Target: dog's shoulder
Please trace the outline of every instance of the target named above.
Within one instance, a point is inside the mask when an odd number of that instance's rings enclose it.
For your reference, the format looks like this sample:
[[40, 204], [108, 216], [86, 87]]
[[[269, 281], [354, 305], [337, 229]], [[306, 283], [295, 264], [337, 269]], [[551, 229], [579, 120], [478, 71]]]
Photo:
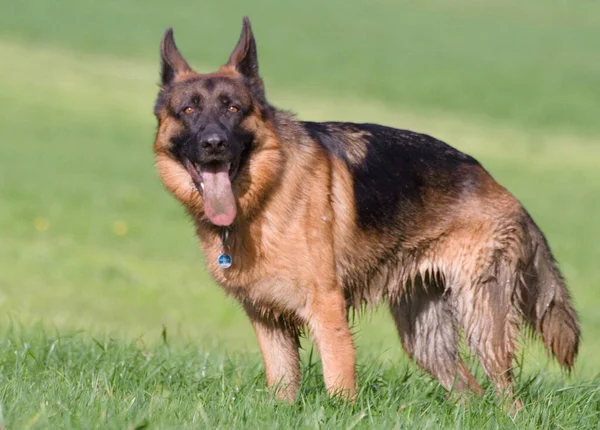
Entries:
[[431, 190], [452, 195], [461, 195], [471, 187], [476, 186], [477, 178], [482, 169], [477, 160], [445, 143], [426, 134], [368, 123], [363, 124], [339, 122], [303, 122], [302, 125], [313, 140], [330, 154], [345, 161], [353, 177], [354, 197], [358, 218], [363, 227], [371, 227], [396, 217], [400, 212], [404, 215], [411, 211], [420, 210], [427, 191]]

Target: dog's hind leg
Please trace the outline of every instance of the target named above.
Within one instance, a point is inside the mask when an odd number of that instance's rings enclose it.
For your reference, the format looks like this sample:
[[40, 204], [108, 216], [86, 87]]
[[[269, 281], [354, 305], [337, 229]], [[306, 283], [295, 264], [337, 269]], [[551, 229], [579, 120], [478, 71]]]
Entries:
[[449, 391], [459, 393], [472, 390], [480, 394], [484, 392], [459, 356], [458, 345], [458, 335], [453, 308], [449, 302], [450, 298], [439, 285], [424, 288], [419, 277], [414, 285], [398, 299], [390, 301], [390, 309], [404, 348], [411, 358], [415, 360], [417, 364], [433, 376]]
[[[459, 319], [464, 329], [467, 342], [472, 352], [476, 354], [488, 378], [495, 384], [498, 394], [514, 401], [509, 407], [521, 408], [522, 404], [518, 399], [514, 399], [512, 383], [512, 371], [515, 346], [515, 338], [518, 332], [520, 319], [518, 314], [512, 303], [512, 299], [516, 281], [516, 272], [513, 265], [501, 251], [495, 251], [492, 259], [479, 259], [487, 262], [487, 267], [477, 268], [470, 273], [477, 272], [469, 279], [465, 279], [453, 293], [453, 299]], [[470, 272], [466, 267], [462, 275], [467, 278]]]
[[290, 402], [294, 401], [300, 383], [301, 375], [299, 367], [299, 338], [298, 329], [291, 323], [280, 318], [276, 320], [271, 319], [257, 311], [251, 304], [245, 304], [245, 308], [256, 334], [260, 349], [264, 360], [267, 385], [279, 399], [286, 400]]

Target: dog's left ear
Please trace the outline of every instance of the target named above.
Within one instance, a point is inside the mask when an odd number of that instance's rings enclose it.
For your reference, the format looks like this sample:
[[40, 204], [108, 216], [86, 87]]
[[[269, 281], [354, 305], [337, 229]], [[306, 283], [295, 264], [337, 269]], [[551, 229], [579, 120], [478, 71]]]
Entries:
[[192, 71], [190, 66], [181, 54], [176, 46], [173, 34], [173, 30], [170, 26], [166, 31], [161, 43], [161, 58], [162, 62], [161, 73], [162, 86], [171, 84], [178, 75]]
[[256, 43], [253, 35], [249, 18], [247, 16], [243, 18], [243, 26], [240, 38], [229, 59], [226, 65], [233, 68], [250, 80], [251, 83], [256, 83], [262, 86], [262, 82], [258, 73], [258, 65]]

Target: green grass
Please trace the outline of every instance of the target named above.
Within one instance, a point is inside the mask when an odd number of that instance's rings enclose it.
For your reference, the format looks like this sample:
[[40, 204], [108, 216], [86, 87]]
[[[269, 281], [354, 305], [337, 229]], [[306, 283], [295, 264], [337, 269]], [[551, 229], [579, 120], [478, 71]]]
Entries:
[[275, 401], [266, 390], [260, 359], [254, 354], [222, 356], [198, 347], [171, 347], [167, 342], [150, 348], [142, 342], [120, 342], [107, 338], [93, 338], [81, 333], [57, 336], [48, 334], [39, 329], [24, 333], [13, 327], [1, 342], [0, 365], [0, 394], [4, 398], [3, 413], [12, 418], [9, 428], [167, 428], [405, 428], [504, 428], [527, 429], [550, 428], [559, 423], [562, 428], [597, 428], [600, 417], [600, 378], [576, 385], [549, 382], [544, 374], [522, 378], [516, 388], [525, 405], [513, 420], [509, 417], [490, 394], [470, 400], [467, 405], [457, 405], [454, 397], [449, 398], [437, 383], [414, 374], [413, 369], [404, 365], [391, 368], [378, 363], [362, 364], [359, 369], [361, 388], [355, 405], [327, 398], [319, 368], [309, 359], [304, 366], [304, 375], [297, 404], [291, 405]]
[[[600, 275], [600, 199], [600, 64], [596, 46], [600, 36], [600, 8], [596, 3], [518, 2], [400, 4], [382, 1], [373, 10], [359, 3], [314, 1], [284, 4], [228, 2], [200, 5], [196, 2], [39, 0], [6, 4], [0, 17], [0, 307], [0, 401], [7, 428], [134, 428], [145, 423], [151, 428], [214, 427], [394, 427], [533, 427], [596, 428], [599, 418], [600, 297], [597, 286]], [[513, 423], [488, 396], [457, 408], [447, 401], [439, 385], [407, 363], [388, 316], [378, 312], [356, 325], [361, 392], [356, 405], [341, 405], [326, 398], [310, 342], [304, 342], [303, 365], [306, 376], [299, 401], [293, 407], [276, 403], [266, 394], [255, 336], [240, 309], [209, 280], [191, 226], [178, 204], [163, 190], [153, 169], [151, 147], [155, 125], [151, 112], [158, 74], [157, 47], [164, 27], [174, 24], [179, 45], [203, 71], [212, 69], [225, 60], [238, 35], [243, 12], [251, 15], [258, 40], [262, 70], [271, 100], [306, 119], [371, 121], [427, 132], [477, 157], [493, 175], [522, 201], [546, 233], [571, 288], [582, 321], [584, 339], [575, 375], [566, 380], [538, 347], [527, 344], [517, 386], [527, 406]], [[169, 346], [162, 344], [162, 326], [167, 326]]]

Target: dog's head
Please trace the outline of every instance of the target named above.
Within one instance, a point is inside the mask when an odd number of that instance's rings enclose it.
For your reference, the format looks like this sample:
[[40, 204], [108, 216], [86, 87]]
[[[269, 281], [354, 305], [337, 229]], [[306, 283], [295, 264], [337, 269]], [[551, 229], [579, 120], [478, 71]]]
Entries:
[[167, 30], [161, 44], [162, 67], [161, 76], [161, 88], [155, 107], [155, 114], [159, 123], [154, 149], [157, 156], [157, 164], [164, 183], [177, 198], [196, 214], [203, 214], [213, 225], [224, 226], [232, 224], [237, 214], [241, 196], [248, 191], [251, 152], [259, 150], [261, 145], [269, 141], [268, 137], [256, 135], [268, 133], [267, 119], [271, 108], [265, 100], [263, 84], [258, 72], [256, 45], [248, 18], [244, 18], [241, 36], [227, 63], [214, 73], [200, 74], [193, 71], [176, 46], [171, 28]]

